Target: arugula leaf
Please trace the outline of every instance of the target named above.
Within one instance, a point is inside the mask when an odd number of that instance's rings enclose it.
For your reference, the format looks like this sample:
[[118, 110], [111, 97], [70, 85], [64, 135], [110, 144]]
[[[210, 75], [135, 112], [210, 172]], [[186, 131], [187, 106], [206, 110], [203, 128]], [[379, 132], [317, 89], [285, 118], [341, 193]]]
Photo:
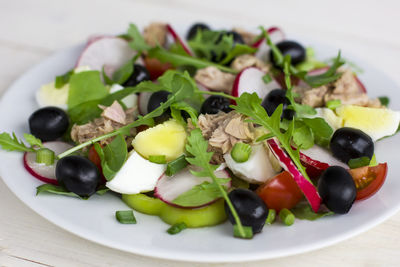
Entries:
[[172, 117], [182, 124], [186, 124], [186, 123], [181, 114], [181, 111], [185, 111], [190, 116], [192, 124], [196, 126], [197, 126], [197, 122], [198, 120], [197, 118], [198, 114], [197, 110], [185, 102], [181, 101], [182, 102], [177, 102], [173, 104], [170, 106], [171, 112]]
[[148, 50], [151, 48], [145, 41], [143, 37], [135, 24], [130, 24], [126, 35], [130, 37], [132, 41], [129, 42], [129, 46], [134, 50], [138, 52], [143, 52]]
[[235, 57], [246, 54], [252, 54], [256, 52], [257, 50], [257, 48], [251, 47], [247, 45], [241, 44], [236, 44], [228, 53], [224, 59], [219, 63], [222, 65], [223, 65], [227, 64], [232, 61]]
[[56, 76], [55, 81], [55, 87], [56, 89], [60, 89], [66, 84], [69, 82], [70, 78], [74, 73], [74, 69], [70, 70], [64, 74], [59, 76]]
[[192, 66], [198, 69], [213, 66], [221, 70], [221, 71], [236, 74], [238, 73], [238, 71], [228, 67], [215, 63], [207, 61], [203, 59], [196, 58], [186, 55], [175, 54], [160, 47], [156, 47], [149, 50], [148, 53], [149, 57], [156, 58], [162, 62], [167, 62], [171, 64], [176, 67], [181, 66], [185, 66], [187, 65]]
[[100, 78], [100, 73], [97, 71], [87, 71], [83, 72], [77, 73], [71, 76], [70, 81], [70, 86], [67, 104], [68, 104], [68, 110], [80, 104], [85, 102], [103, 98], [108, 94], [108, 90], [106, 88], [103, 84]]
[[36, 195], [42, 194], [46, 192], [49, 193], [68, 196], [75, 197], [86, 200], [89, 197], [82, 197], [74, 193], [69, 191], [65, 188], [62, 186], [58, 186], [51, 184], [45, 184], [41, 185], [36, 188]]
[[34, 150], [33, 148], [27, 147], [20, 139], [19, 141], [15, 134], [16, 133], [12, 133], [12, 137], [9, 133], [3, 132], [4, 133], [0, 133], [0, 145], [4, 150], [13, 151], [29, 152], [33, 152]]
[[120, 134], [118, 134], [111, 143], [107, 144], [103, 149], [98, 143], [94, 143], [94, 147], [100, 158], [103, 172], [105, 178], [108, 182], [113, 178], [123, 165], [125, 163], [128, 154], [127, 149], [127, 145], [123, 136]]
[[291, 211], [295, 216], [297, 219], [314, 221], [315, 220], [319, 219], [326, 216], [332, 215], [335, 213], [330, 211], [326, 212], [322, 211], [317, 213], [316, 214], [308, 204], [304, 203], [305, 204], [300, 204], [295, 207], [291, 209]]
[[37, 138], [31, 134], [28, 134], [24, 133], [24, 137], [27, 142], [32, 146], [37, 146], [41, 148], [43, 147], [43, 145], [40, 139]]
[[302, 118], [301, 121], [305, 123], [312, 130], [315, 141], [319, 145], [327, 147], [329, 144], [331, 137], [332, 136], [334, 131], [333, 130], [326, 121], [322, 118]]
[[298, 123], [302, 126], [296, 127], [294, 128], [293, 135], [293, 140], [297, 147], [301, 149], [308, 149], [314, 146], [314, 138], [313, 133], [310, 128], [306, 125], [302, 123]]

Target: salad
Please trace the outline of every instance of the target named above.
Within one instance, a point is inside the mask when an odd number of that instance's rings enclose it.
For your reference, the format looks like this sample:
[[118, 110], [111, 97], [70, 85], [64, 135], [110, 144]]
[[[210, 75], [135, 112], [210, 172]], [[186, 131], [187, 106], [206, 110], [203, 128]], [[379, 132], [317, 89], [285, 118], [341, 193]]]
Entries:
[[166, 232], [176, 234], [187, 228], [214, 226], [228, 220], [232, 223], [234, 237], [251, 238], [272, 224], [292, 225], [296, 219], [316, 220], [326, 216], [337, 216], [348, 213], [354, 204], [375, 194], [385, 182], [388, 166], [373, 152], [376, 142], [397, 133], [400, 125], [400, 112], [388, 109], [389, 99], [383, 96], [375, 99], [369, 97], [366, 88], [356, 75], [353, 64], [344, 60], [340, 52], [330, 60], [322, 61], [316, 58], [312, 48], [286, 38], [282, 30], [276, 27], [251, 32], [240, 28], [216, 30], [203, 23], [196, 23], [189, 28], [185, 39], [179, 36], [170, 24], [152, 23], [142, 32], [132, 23], [125, 34], [116, 36], [99, 36], [90, 39], [78, 59], [75, 67], [39, 88], [36, 94], [38, 109], [31, 114], [28, 121], [30, 133], [24, 134], [24, 140], [11, 132], [0, 133], [0, 145], [3, 150], [23, 152], [23, 165], [31, 175], [45, 183], [37, 188], [37, 194], [54, 194], [80, 198], [84, 201], [94, 194], [100, 195], [111, 192], [127, 204], [127, 210], [116, 211], [116, 220], [121, 223], [136, 224], [134, 211], [157, 216], [170, 226]]

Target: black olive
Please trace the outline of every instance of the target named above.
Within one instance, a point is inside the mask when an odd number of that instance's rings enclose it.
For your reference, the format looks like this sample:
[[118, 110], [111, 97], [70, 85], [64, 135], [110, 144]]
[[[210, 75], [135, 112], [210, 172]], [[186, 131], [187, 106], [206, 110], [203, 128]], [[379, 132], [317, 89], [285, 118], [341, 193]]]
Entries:
[[279, 105], [283, 103], [283, 109], [282, 118], [284, 118], [288, 120], [292, 120], [295, 114], [296, 113], [292, 110], [287, 108], [290, 103], [289, 99], [286, 96], [286, 90], [280, 89], [275, 89], [271, 91], [263, 98], [262, 105], [266, 111], [269, 116], [271, 116]]
[[[257, 194], [250, 190], [246, 189], [239, 188], [232, 191], [228, 195], [241, 221], [242, 225], [252, 227], [253, 233], [261, 232], [262, 229], [268, 216], [268, 208], [261, 198]], [[231, 212], [227, 204], [225, 202], [225, 210], [228, 215], [229, 220], [232, 224], [236, 224]]]
[[69, 119], [66, 113], [62, 109], [55, 107], [46, 107], [35, 111], [29, 118], [29, 124], [30, 132], [35, 136], [43, 141], [51, 141], [59, 138], [65, 133], [68, 128], [69, 124]]
[[352, 206], [355, 200], [357, 192], [356, 187], [354, 181], [352, 177], [348, 171], [342, 167], [338, 166], [331, 166], [324, 171], [319, 179], [318, 186], [318, 192], [326, 206], [332, 211], [336, 213], [343, 214], [348, 212]]
[[57, 162], [56, 169], [56, 176], [57, 180], [60, 184], [64, 185], [66, 189], [78, 195], [83, 197], [87, 197], [91, 195], [96, 192], [96, 189], [100, 180], [100, 174], [98, 169], [95, 164], [85, 157], [73, 155], [62, 158]]
[[[306, 59], [306, 51], [304, 47], [300, 44], [296, 42], [292, 41], [283, 41], [276, 44], [277, 47], [283, 55], [283, 56], [288, 55], [292, 56], [291, 57], [291, 64], [294, 65], [298, 64], [302, 62]], [[271, 50], [269, 54], [271, 62], [275, 67], [280, 68], [276, 64], [274, 57]]]
[[135, 86], [141, 82], [143, 81], [150, 80], [150, 75], [147, 69], [143, 66], [138, 64], [134, 64], [134, 69], [132, 75], [128, 78], [126, 82], [123, 83], [123, 86], [127, 87], [130, 86]]
[[347, 127], [337, 129], [330, 140], [330, 148], [333, 154], [333, 156], [347, 164], [350, 159], [354, 159], [363, 157], [367, 157], [371, 159], [374, 153], [374, 144], [372, 138], [368, 135], [362, 131], [358, 129]]
[[210, 27], [207, 25], [203, 23], [196, 23], [192, 25], [188, 31], [186, 38], [188, 40], [189, 40], [193, 39], [196, 35], [199, 29], [200, 30], [210, 30]]
[[170, 94], [170, 92], [166, 91], [156, 91], [158, 92], [154, 92], [150, 97], [148, 102], [147, 109], [148, 113], [152, 112], [154, 110], [159, 107], [161, 103], [165, 103], [167, 101], [168, 97]]
[[227, 113], [231, 111], [232, 110], [229, 106], [230, 104], [230, 100], [224, 97], [220, 96], [209, 96], [203, 103], [201, 107], [200, 113], [203, 114], [216, 114], [220, 111], [226, 112]]

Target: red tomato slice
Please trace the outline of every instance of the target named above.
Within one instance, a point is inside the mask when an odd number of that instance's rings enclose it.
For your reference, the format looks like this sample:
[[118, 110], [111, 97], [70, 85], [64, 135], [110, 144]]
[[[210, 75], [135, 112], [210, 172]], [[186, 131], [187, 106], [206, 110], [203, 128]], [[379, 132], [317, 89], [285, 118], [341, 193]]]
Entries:
[[352, 176], [357, 188], [357, 193], [356, 200], [360, 200], [368, 198], [374, 194], [380, 189], [384, 182], [387, 174], [387, 163], [383, 163], [376, 166], [371, 167], [367, 166], [349, 170], [349, 171]]
[[284, 171], [277, 175], [258, 188], [256, 192], [263, 200], [267, 204], [268, 208], [273, 209], [279, 211], [284, 208], [288, 209], [292, 208], [303, 198], [303, 194], [291, 175], [288, 171]]
[[169, 69], [172, 69], [172, 65], [169, 63], [163, 63], [158, 60], [159, 59], [146, 57], [144, 59], [144, 63], [147, 70], [149, 71], [150, 77], [153, 80], [157, 79], [160, 76], [166, 71]]

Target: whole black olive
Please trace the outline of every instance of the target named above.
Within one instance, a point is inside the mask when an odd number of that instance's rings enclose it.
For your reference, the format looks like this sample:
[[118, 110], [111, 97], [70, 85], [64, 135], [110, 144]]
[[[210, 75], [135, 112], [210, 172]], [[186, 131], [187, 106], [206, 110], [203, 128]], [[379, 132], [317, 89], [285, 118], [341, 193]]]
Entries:
[[[261, 198], [257, 194], [252, 191], [247, 189], [243, 189], [239, 188], [232, 191], [228, 194], [228, 196], [232, 203], [241, 221], [242, 225], [252, 227], [253, 233], [261, 232], [262, 229], [268, 216], [268, 208]], [[231, 212], [227, 204], [225, 204], [225, 210], [228, 215], [229, 220], [232, 224], [236, 224]]]
[[[288, 55], [292, 56], [291, 57], [291, 64], [294, 65], [298, 64], [302, 62], [306, 59], [306, 51], [304, 47], [300, 44], [294, 41], [283, 41], [276, 44], [277, 47], [283, 55], [283, 56]], [[279, 68], [276, 63], [273, 55], [271, 50], [269, 54], [271, 62], [275, 67]]]
[[68, 128], [69, 124], [69, 119], [66, 113], [62, 109], [55, 107], [46, 107], [35, 111], [29, 118], [29, 124], [30, 132], [35, 136], [43, 141], [51, 141], [61, 137], [65, 133]]
[[57, 162], [56, 169], [56, 176], [57, 180], [60, 184], [64, 185], [66, 189], [78, 195], [83, 197], [87, 197], [91, 195], [96, 192], [96, 189], [100, 180], [100, 174], [98, 169], [95, 164], [85, 157], [72, 155], [62, 158]]
[[286, 90], [280, 89], [275, 89], [271, 91], [263, 98], [262, 105], [266, 111], [269, 116], [271, 116], [279, 105], [283, 103], [283, 109], [282, 118], [284, 118], [288, 120], [292, 120], [295, 114], [296, 113], [292, 110], [287, 108], [290, 103], [289, 99], [286, 96]]
[[229, 107], [230, 103], [229, 99], [226, 98], [221, 96], [209, 96], [203, 103], [201, 107], [200, 113], [203, 114], [215, 114], [219, 112], [220, 111], [226, 112], [227, 113], [233, 110]]
[[170, 92], [166, 91], [156, 91], [158, 92], [154, 92], [150, 97], [148, 102], [147, 109], [148, 113], [152, 112], [154, 110], [159, 107], [161, 103], [165, 103], [167, 101], [168, 97], [170, 94]]
[[188, 31], [186, 38], [188, 40], [190, 40], [194, 38], [199, 30], [210, 30], [210, 27], [207, 25], [203, 23], [196, 23], [192, 25]]
[[336, 213], [343, 214], [348, 212], [352, 206], [355, 200], [357, 192], [356, 187], [354, 181], [352, 177], [348, 171], [342, 167], [338, 166], [331, 166], [324, 171], [319, 179], [318, 184], [318, 192], [326, 206], [332, 211]]
[[143, 66], [138, 64], [134, 64], [134, 69], [132, 74], [128, 79], [128, 80], [123, 83], [123, 86], [127, 87], [130, 86], [135, 86], [141, 82], [146, 80], [150, 80], [150, 75], [147, 69]]
[[354, 159], [363, 157], [367, 157], [371, 159], [374, 153], [374, 144], [372, 138], [368, 135], [362, 131], [358, 129], [347, 127], [337, 129], [330, 140], [330, 148], [333, 154], [333, 156], [347, 164], [350, 159]]

